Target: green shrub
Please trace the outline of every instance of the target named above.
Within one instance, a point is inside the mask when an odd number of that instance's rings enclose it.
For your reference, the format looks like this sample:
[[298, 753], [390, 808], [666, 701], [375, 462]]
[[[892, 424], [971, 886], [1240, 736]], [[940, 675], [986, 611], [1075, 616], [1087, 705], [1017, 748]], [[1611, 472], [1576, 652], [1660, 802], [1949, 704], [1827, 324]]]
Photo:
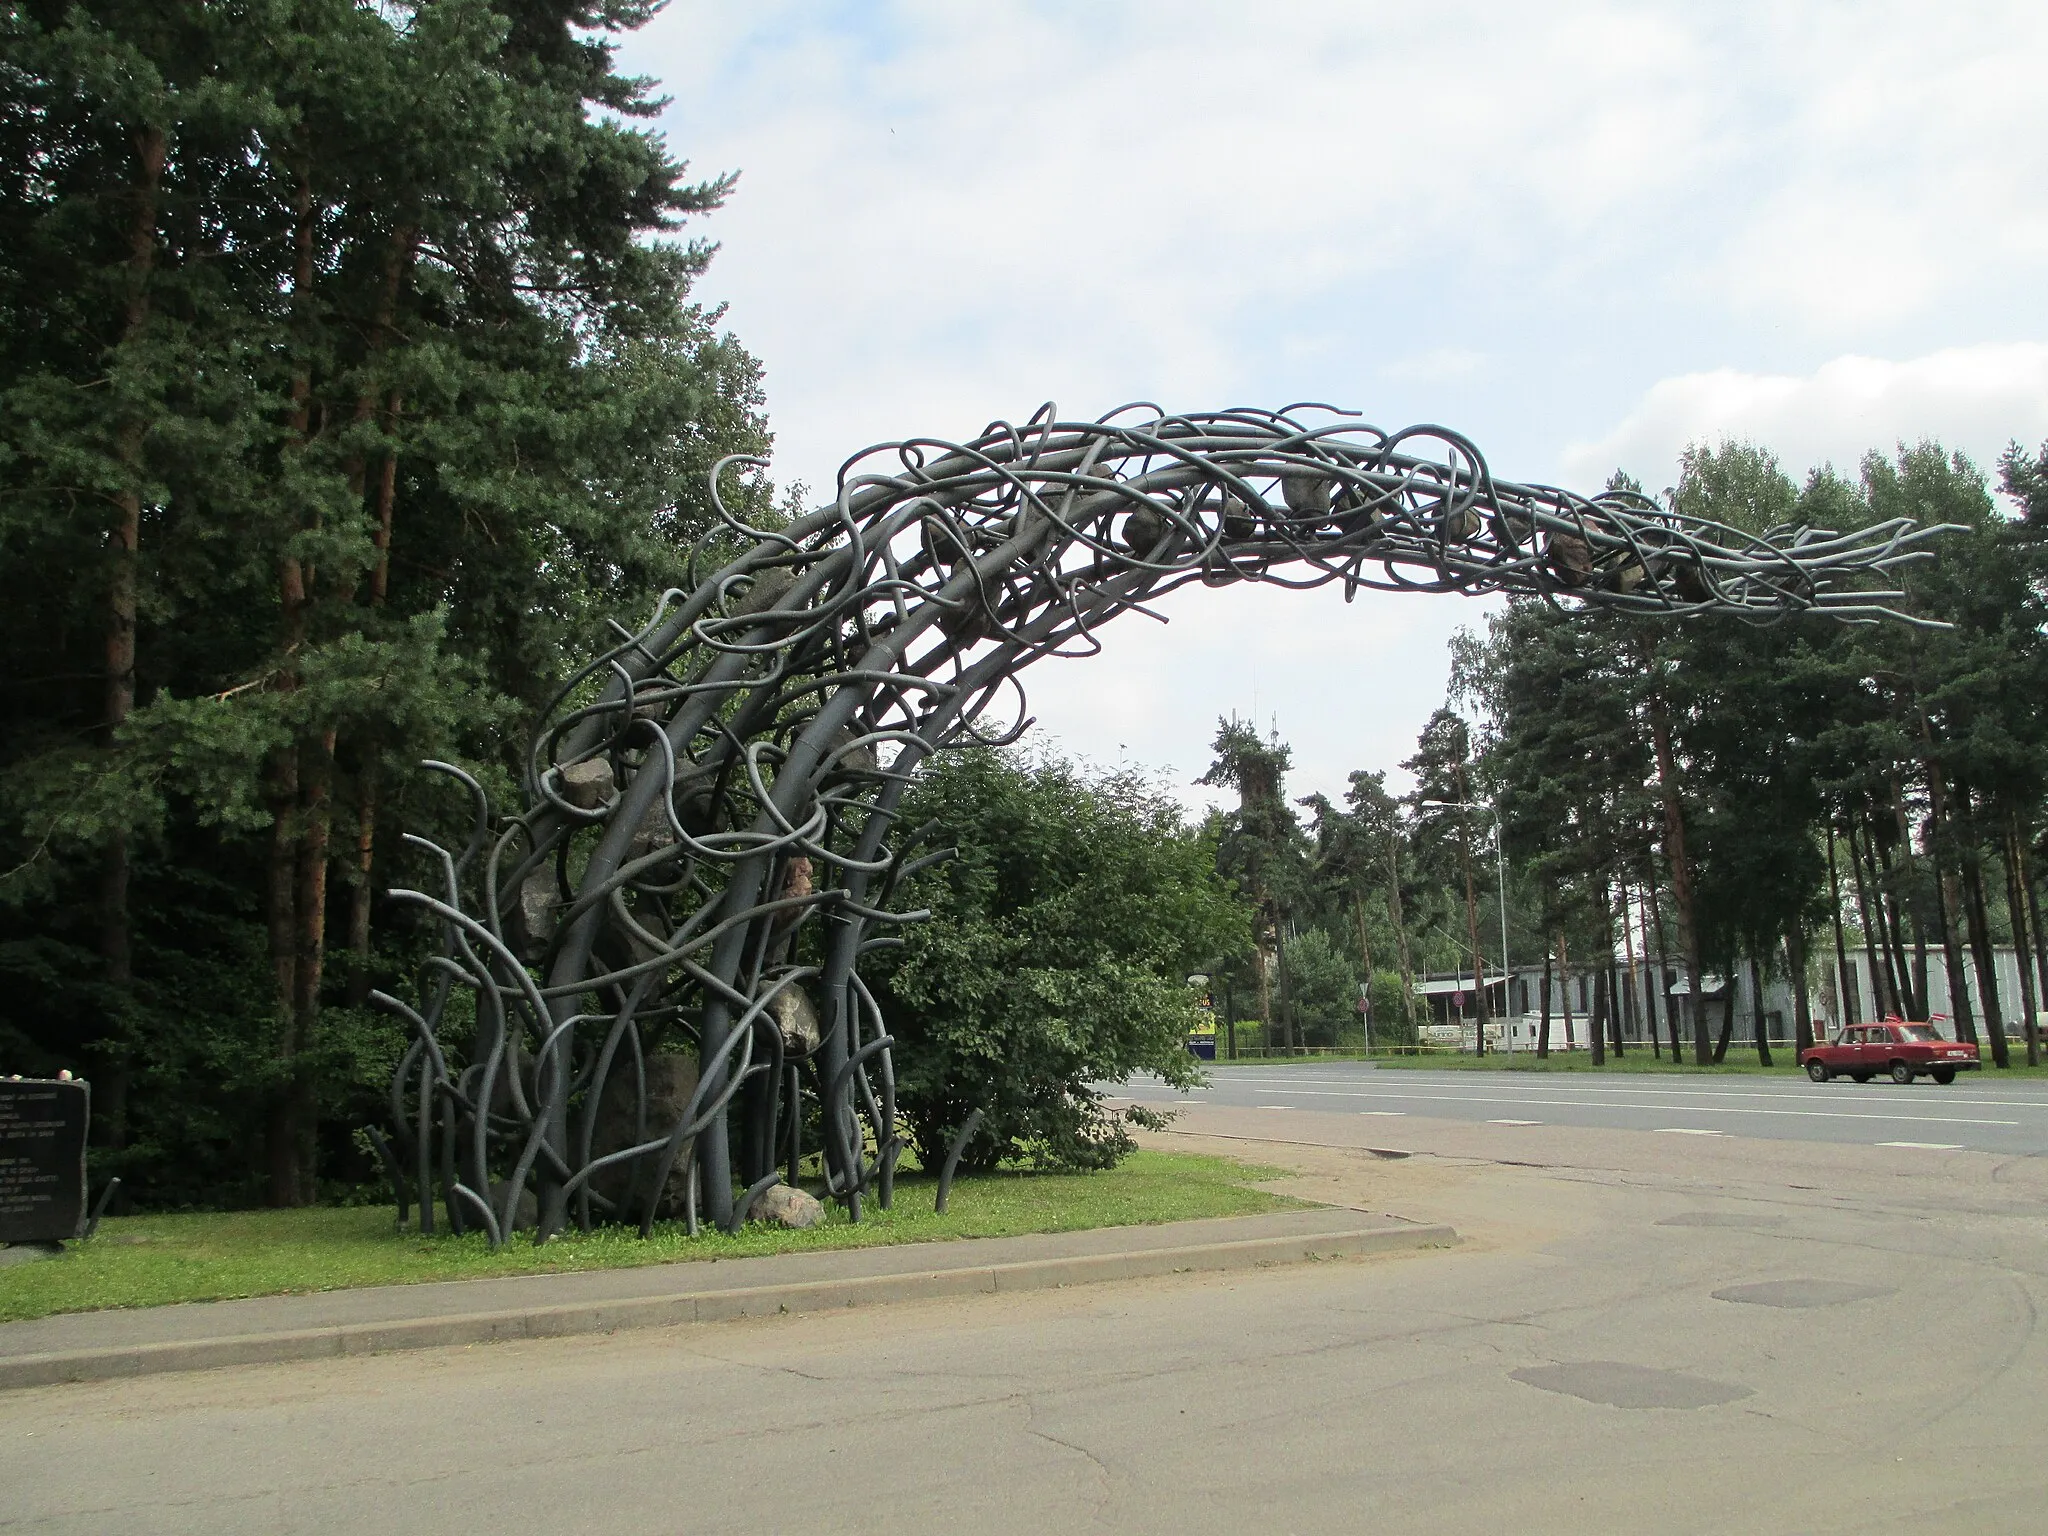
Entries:
[[1043, 1168], [1106, 1168], [1131, 1149], [1128, 1123], [1149, 1123], [1143, 1112], [1110, 1113], [1091, 1084], [1150, 1070], [1181, 1086], [1199, 1080], [1183, 1042], [1198, 1017], [1186, 978], [1209, 958], [1249, 944], [1248, 911], [1216, 873], [1213, 840], [1187, 825], [1177, 804], [1134, 774], [1087, 772], [1060, 758], [974, 749], [927, 763], [904, 799], [904, 825], [936, 821], [960, 855], [915, 877], [903, 899], [933, 912], [871, 976], [893, 1036], [900, 1112], [920, 1159], [935, 1166], [957, 1128], [979, 1107], [987, 1121], [963, 1160], [972, 1167], [1022, 1155]]

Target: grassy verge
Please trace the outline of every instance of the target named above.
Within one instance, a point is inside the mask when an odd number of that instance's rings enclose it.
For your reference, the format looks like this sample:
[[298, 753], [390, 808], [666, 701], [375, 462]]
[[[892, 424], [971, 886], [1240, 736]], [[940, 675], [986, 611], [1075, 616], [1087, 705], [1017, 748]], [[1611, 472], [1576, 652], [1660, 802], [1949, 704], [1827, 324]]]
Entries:
[[[1718, 1065], [1697, 1066], [1689, 1061], [1675, 1062], [1632, 1048], [1619, 1060], [1610, 1054], [1603, 1065], [1595, 1066], [1585, 1051], [1558, 1053], [1539, 1061], [1532, 1052], [1519, 1050], [1511, 1055], [1495, 1051], [1484, 1058], [1451, 1053], [1415, 1056], [1380, 1055], [1371, 1058], [1380, 1069], [1434, 1071], [1503, 1071], [1564, 1073], [1696, 1075], [1803, 1076], [1790, 1047], [1773, 1047], [1774, 1065], [1765, 1069], [1752, 1052], [1737, 1060], [1731, 1045], [1730, 1058]], [[1963, 1081], [1973, 1076], [1988, 1081], [2048, 1078], [2048, 1065], [2029, 1067], [2024, 1064], [2024, 1045], [2014, 1050], [2014, 1066], [2001, 1070], [1992, 1064], [1987, 1050], [1981, 1072], [1963, 1074]], [[1364, 1059], [1349, 1056], [1284, 1059], [1219, 1061], [1212, 1065], [1225, 1070], [1244, 1067], [1315, 1066], [1318, 1061]]]
[[1532, 1072], [1760, 1075], [1780, 1076], [1800, 1074], [1791, 1048], [1773, 1049], [1774, 1065], [1765, 1069], [1752, 1053], [1739, 1060], [1734, 1057], [1732, 1046], [1730, 1056], [1724, 1063], [1699, 1066], [1687, 1061], [1676, 1062], [1633, 1049], [1619, 1059], [1610, 1054], [1603, 1065], [1595, 1066], [1586, 1052], [1557, 1053], [1540, 1060], [1530, 1051], [1517, 1050], [1513, 1055], [1495, 1052], [1483, 1058], [1466, 1055], [1420, 1056], [1384, 1056], [1376, 1059], [1381, 1069], [1520, 1071]]
[[565, 1235], [541, 1248], [520, 1236], [494, 1254], [479, 1234], [458, 1238], [395, 1231], [390, 1207], [158, 1215], [106, 1220], [97, 1236], [54, 1258], [0, 1268], [0, 1322], [78, 1311], [514, 1274], [618, 1267], [975, 1237], [995, 1237], [1245, 1214], [1295, 1207], [1299, 1202], [1249, 1188], [1251, 1182], [1284, 1176], [1284, 1170], [1248, 1166], [1224, 1158], [1142, 1151], [1107, 1173], [1064, 1175], [1006, 1171], [956, 1180], [946, 1214], [934, 1215], [935, 1182], [914, 1172], [898, 1178], [892, 1210], [878, 1212], [869, 1201], [859, 1225], [830, 1205], [825, 1223], [804, 1232], [755, 1227], [730, 1238], [711, 1230], [689, 1239], [680, 1223], [662, 1223], [645, 1242], [630, 1228]]

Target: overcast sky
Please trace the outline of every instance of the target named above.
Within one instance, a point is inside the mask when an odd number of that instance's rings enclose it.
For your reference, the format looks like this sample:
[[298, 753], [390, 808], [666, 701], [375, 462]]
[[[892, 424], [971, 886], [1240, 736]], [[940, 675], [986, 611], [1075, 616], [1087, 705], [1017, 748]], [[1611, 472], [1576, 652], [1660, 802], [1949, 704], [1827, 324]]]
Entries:
[[[2048, 177], [2048, 7], [2040, 4], [1581, 4], [995, 3], [672, 3], [622, 57], [675, 99], [659, 124], [697, 173], [740, 172], [730, 205], [697, 228], [723, 247], [699, 291], [765, 366], [777, 479], [825, 490], [851, 451], [909, 434], [961, 438], [1052, 401], [1073, 418], [1144, 398], [1178, 411], [1327, 399], [1386, 427], [1440, 421], [1473, 437], [1498, 476], [1596, 490], [1617, 465], [1661, 491], [1687, 442], [1742, 437], [1770, 446], [1796, 477], [1822, 461], [1850, 471], [1867, 450], [1932, 436], [1990, 466], [2007, 442], [2048, 439]], [[1182, 789], [1205, 769], [1218, 714], [1253, 715], [1294, 747], [1294, 791], [1340, 794], [1350, 768], [1394, 768], [1443, 694], [1447, 636], [1486, 617], [1483, 602], [1443, 597], [1236, 590], [1178, 593], [1164, 627], [1133, 613], [1104, 633], [1100, 658], [1043, 664], [1024, 679], [1043, 729], [1080, 756], [1152, 765]]]

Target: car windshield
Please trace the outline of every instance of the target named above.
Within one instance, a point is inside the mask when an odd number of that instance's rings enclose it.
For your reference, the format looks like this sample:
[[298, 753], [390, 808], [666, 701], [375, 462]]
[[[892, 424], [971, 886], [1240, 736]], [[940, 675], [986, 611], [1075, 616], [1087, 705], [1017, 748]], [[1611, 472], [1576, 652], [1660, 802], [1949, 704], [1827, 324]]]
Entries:
[[1938, 1041], [1943, 1038], [1932, 1026], [1921, 1024], [1903, 1025], [1900, 1030], [1905, 1039], [1912, 1041]]

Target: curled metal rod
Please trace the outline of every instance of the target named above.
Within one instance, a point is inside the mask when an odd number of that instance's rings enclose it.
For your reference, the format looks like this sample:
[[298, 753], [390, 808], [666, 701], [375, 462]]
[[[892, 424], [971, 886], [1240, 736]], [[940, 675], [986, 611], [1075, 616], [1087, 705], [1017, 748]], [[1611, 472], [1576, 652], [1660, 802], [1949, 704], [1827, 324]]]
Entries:
[[[820, 1115], [824, 1190], [858, 1218], [865, 1193], [887, 1206], [899, 1139], [889, 1029], [858, 965], [922, 916], [896, 899], [923, 830], [897, 826], [905, 785], [935, 751], [1016, 739], [1030, 722], [1020, 675], [1039, 658], [1096, 654], [1102, 625], [1189, 584], [1513, 594], [1566, 608], [1605, 607], [1653, 618], [1717, 614], [1767, 624], [1805, 613], [1852, 621], [1895, 617], [1896, 574], [1941, 532], [1898, 520], [1849, 531], [1787, 526], [1759, 534], [1683, 516], [1629, 491], [1593, 495], [1497, 480], [1475, 444], [1442, 426], [1383, 430], [1325, 406], [1177, 414], [1133, 406], [1093, 421], [1065, 421], [1050, 407], [961, 443], [919, 438], [876, 446], [848, 460], [828, 503], [780, 528], [753, 527], [733, 510], [725, 477], [757, 465], [731, 458], [711, 472], [717, 527], [690, 552], [691, 582], [661, 595], [640, 627], [611, 626], [599, 654], [556, 693], [524, 754], [518, 815], [495, 820], [477, 778], [450, 764], [430, 765], [462, 786], [471, 812], [460, 852], [431, 847], [439, 888], [392, 892], [437, 925], [443, 939], [411, 1004], [379, 994], [413, 1034], [391, 1085], [395, 1160], [415, 1170], [421, 1229], [429, 1231], [437, 1176], [454, 1223], [472, 1215], [503, 1242], [532, 1196], [537, 1236], [630, 1210], [592, 1177], [625, 1178], [649, 1227], [678, 1164], [686, 1170], [685, 1219], [731, 1227], [781, 1163], [792, 1180], [808, 1108]], [[623, 1046], [635, 1069], [613, 1072]]]
[[946, 1210], [953, 1180], [964, 1152], [983, 1122], [986, 1111], [978, 1107], [967, 1118], [952, 1140], [941, 1168], [935, 1198], [935, 1214], [943, 1214]]

